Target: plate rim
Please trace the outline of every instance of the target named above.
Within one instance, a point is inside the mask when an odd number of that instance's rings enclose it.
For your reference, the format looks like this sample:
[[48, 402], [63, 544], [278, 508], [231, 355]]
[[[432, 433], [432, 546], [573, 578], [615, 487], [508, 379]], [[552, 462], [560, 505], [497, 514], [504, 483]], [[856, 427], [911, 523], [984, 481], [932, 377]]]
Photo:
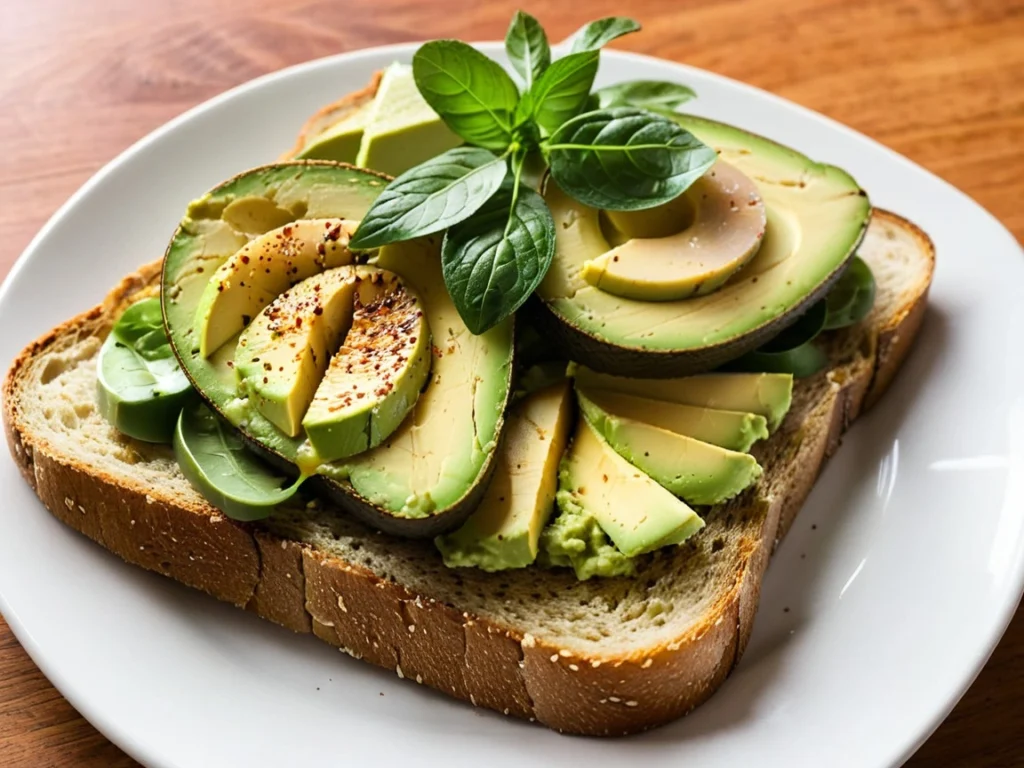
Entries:
[[[345, 66], [363, 59], [390, 53], [404, 59], [423, 42], [397, 43], [342, 52], [298, 63], [266, 73], [232, 87], [193, 106], [147, 133], [102, 165], [57, 208], [20, 253], [0, 285], [0, 305], [6, 302], [11, 288], [43, 242], [59, 222], [115, 170], [195, 116], [267, 83], [323, 67]], [[981, 212], [1013, 242], [1017, 242], [1013, 234], [998, 218], [970, 196], [933, 172], [874, 139], [830, 117], [759, 87], [714, 72], [676, 61], [638, 52], [609, 49], [603, 52], [605, 60], [633, 61], [661, 66], [668, 65], [682, 73], [693, 72], [774, 103], [841, 134], [844, 140], [865, 143], [885, 153], [887, 159], [928, 177], [931, 183], [938, 183]], [[7, 601], [4, 591], [0, 589], [0, 610], [12, 632], [33, 662], [67, 701], [106, 738], [140, 763], [152, 765], [170, 765], [93, 705], [93, 699], [56, 673], [47, 655]], [[1005, 633], [1024, 597], [1024, 557], [1019, 557], [1014, 565], [998, 618], [987, 630], [984, 644], [968, 673], [963, 675], [955, 693], [936, 707], [926, 729], [902, 739], [903, 749], [892, 755], [894, 765], [900, 765], [912, 756], [936, 731], [975, 681]], [[492, 54], [501, 49], [502, 43], [494, 40], [472, 42], [475, 47]]]

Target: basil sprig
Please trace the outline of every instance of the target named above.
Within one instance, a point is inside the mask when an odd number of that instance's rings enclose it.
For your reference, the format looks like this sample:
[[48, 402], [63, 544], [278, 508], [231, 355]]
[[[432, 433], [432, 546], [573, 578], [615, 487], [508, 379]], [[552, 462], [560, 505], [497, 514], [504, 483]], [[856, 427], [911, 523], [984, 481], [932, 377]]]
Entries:
[[506, 32], [505, 47], [513, 69], [526, 87], [521, 91], [502, 67], [468, 45], [456, 40], [437, 40], [421, 46], [413, 57], [413, 76], [420, 94], [440, 117], [467, 144], [409, 170], [390, 183], [366, 215], [350, 243], [354, 249], [369, 249], [443, 231], [442, 264], [446, 287], [469, 330], [482, 334], [514, 313], [542, 281], [554, 257], [555, 224], [536, 186], [540, 174], [523, 172], [524, 166], [549, 165], [551, 178], [569, 195], [593, 207], [635, 211], [665, 203], [681, 194], [715, 162], [716, 153], [664, 115], [694, 95], [686, 86], [648, 81], [593, 92], [602, 46], [641, 27], [627, 17], [609, 17], [585, 24], [570, 39], [570, 54], [553, 61], [546, 33], [536, 18], [519, 10]]
[[550, 211], [539, 193], [520, 183], [524, 157], [520, 154], [514, 158], [514, 176], [484, 206], [476, 216], [449, 229], [442, 244], [442, 267], [446, 285], [469, 330], [476, 334], [482, 333], [518, 309], [538, 286], [552, 263], [555, 249], [555, 224]]

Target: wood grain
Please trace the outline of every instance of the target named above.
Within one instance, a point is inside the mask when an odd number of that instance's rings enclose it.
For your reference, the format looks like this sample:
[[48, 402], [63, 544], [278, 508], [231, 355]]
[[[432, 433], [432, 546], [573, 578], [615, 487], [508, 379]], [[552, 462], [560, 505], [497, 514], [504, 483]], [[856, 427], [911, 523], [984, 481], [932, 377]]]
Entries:
[[[646, 31], [623, 41], [623, 47], [692, 64], [760, 86], [830, 116], [890, 146], [969, 193], [1024, 240], [1024, 2], [1017, 0], [635, 0], [629, 3], [595, 0], [585, 4], [395, 0], [168, 0], [149, 4], [132, 0], [2, 0], [0, 7], [0, 277], [54, 210], [97, 169], [137, 139], [189, 107], [253, 77], [308, 59], [368, 46], [442, 36], [478, 39], [501, 38], [512, 11], [522, 4], [540, 16], [554, 39], [561, 39], [589, 18], [627, 11], [644, 22]], [[87, 724], [46, 680], [0, 620], [0, 766], [115, 767], [137, 765]], [[1024, 766], [1024, 744], [1018, 734], [1024, 718], [1024, 617], [1018, 615], [987, 667], [954, 712], [910, 762], [910, 766]]]

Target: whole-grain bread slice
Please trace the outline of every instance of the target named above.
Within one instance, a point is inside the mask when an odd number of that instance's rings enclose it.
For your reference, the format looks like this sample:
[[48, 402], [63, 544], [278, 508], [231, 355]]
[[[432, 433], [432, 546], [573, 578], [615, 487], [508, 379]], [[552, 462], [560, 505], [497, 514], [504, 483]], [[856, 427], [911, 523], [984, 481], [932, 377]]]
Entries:
[[159, 264], [151, 264], [124, 280], [100, 306], [64, 324], [29, 346], [13, 364], [4, 385], [4, 422], [12, 454], [22, 474], [52, 514], [131, 563], [159, 572], [301, 633], [311, 633], [353, 655], [480, 706], [579, 734], [628, 734], [673, 720], [707, 699], [734, 668], [749, 640], [764, 571], [774, 546], [786, 532], [845, 428], [889, 385], [921, 324], [934, 264], [933, 247], [924, 233], [896, 215], [877, 211], [860, 251], [878, 278], [876, 307], [864, 323], [829, 336], [830, 369], [796, 384], [793, 409], [778, 432], [756, 449], [766, 473], [757, 486], [736, 500], [707, 512], [707, 527], [684, 546], [648, 557], [636, 577], [577, 581], [570, 573], [532, 568], [495, 574], [445, 568], [429, 543], [402, 540], [376, 533], [326, 507], [284, 509], [273, 520], [249, 525], [233, 522], [208, 505], [181, 475], [168, 448], [140, 443], [118, 434], [95, 409], [95, 355], [114, 320], [127, 304], [157, 287]]

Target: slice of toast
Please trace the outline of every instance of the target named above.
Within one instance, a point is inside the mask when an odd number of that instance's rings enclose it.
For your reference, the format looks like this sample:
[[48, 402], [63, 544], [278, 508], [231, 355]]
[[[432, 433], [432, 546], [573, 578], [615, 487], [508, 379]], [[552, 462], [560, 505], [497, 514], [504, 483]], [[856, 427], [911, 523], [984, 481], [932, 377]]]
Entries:
[[709, 697], [736, 665], [750, 637], [762, 579], [771, 551], [791, 523], [844, 430], [890, 384], [922, 321], [934, 264], [933, 247], [925, 234], [896, 215], [877, 211], [860, 252], [877, 275], [877, 305], [865, 322], [827, 337], [831, 368], [795, 385], [793, 408], [779, 431], [755, 450], [766, 472], [757, 486], [730, 503], [709, 511], [706, 528], [683, 546], [645, 559], [636, 578], [577, 580], [570, 573], [533, 568], [490, 574], [471, 569], [447, 570], [431, 544], [385, 537], [322, 506], [283, 509], [273, 520], [251, 525], [233, 522], [208, 505], [180, 474], [170, 448], [139, 443], [116, 432], [95, 410], [95, 369], [97, 352], [113, 321], [128, 304], [157, 288], [160, 264], [148, 265], [116, 287], [102, 305], [64, 324], [29, 346], [13, 364], [3, 387], [4, 421], [11, 452], [22, 474], [52, 514], [131, 563], [156, 571], [302, 633], [311, 633], [353, 655], [477, 705], [578, 734], [628, 734], [678, 718]]

